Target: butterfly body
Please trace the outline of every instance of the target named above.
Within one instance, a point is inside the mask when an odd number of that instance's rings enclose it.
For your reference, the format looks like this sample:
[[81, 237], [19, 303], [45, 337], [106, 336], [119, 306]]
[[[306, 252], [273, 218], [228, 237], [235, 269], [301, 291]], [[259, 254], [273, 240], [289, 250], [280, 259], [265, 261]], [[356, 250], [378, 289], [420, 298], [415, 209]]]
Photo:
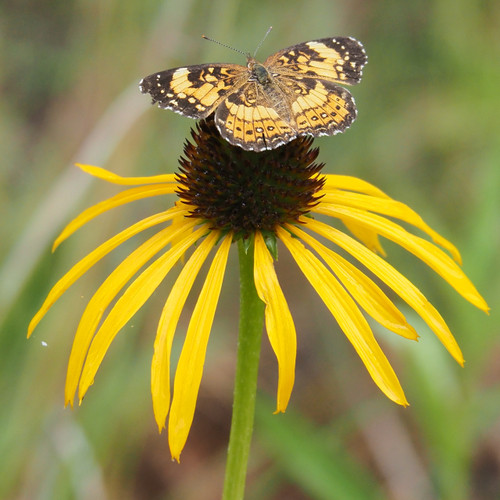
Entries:
[[257, 62], [251, 57], [249, 57], [249, 61], [247, 66], [250, 74], [248, 81], [256, 81], [260, 84], [264, 86], [270, 84], [272, 81], [269, 73], [267, 69], [261, 64]]
[[289, 47], [271, 55], [262, 65], [251, 56], [247, 56], [247, 65], [225, 64], [206, 64], [170, 69], [147, 76], [140, 83], [141, 92], [150, 94], [154, 103], [158, 103], [159, 107], [172, 110], [190, 118], [202, 119], [213, 113], [216, 125], [222, 136], [230, 143], [252, 151], [261, 151], [278, 147], [301, 135], [331, 135], [346, 130], [357, 116], [354, 100], [349, 92], [338, 84], [354, 84], [360, 81], [363, 67], [367, 60], [365, 51], [360, 42], [352, 38], [337, 37], [311, 41]]

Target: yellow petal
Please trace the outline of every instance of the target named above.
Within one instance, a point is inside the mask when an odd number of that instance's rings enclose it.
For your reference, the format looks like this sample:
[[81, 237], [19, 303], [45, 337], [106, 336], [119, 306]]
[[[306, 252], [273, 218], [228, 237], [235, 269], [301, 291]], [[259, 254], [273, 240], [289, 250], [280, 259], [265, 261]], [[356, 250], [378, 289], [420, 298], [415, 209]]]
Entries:
[[177, 187], [176, 184], [157, 184], [147, 186], [128, 189], [83, 211], [65, 227], [59, 236], [55, 241], [52, 250], [54, 251], [58, 246], [78, 229], [85, 224], [102, 213], [116, 207], [130, 202], [149, 197], [173, 193]]
[[[374, 337], [368, 324], [351, 297], [319, 260], [296, 239], [283, 229], [278, 227], [277, 235], [286, 246], [304, 274], [320, 296], [359, 355], [374, 381], [387, 397], [395, 402], [404, 406], [408, 405], [400, 384], [391, 366]], [[294, 229], [290, 225], [288, 229]]]
[[[65, 392], [65, 404], [72, 403], [80, 378], [85, 358], [95, 332], [108, 306], [120, 291], [144, 264], [163, 248], [179, 233], [180, 229], [173, 230], [171, 227], [167, 227], [146, 241], [121, 262], [96, 291], [88, 303], [79, 323], [75, 336], [68, 364]], [[185, 221], [189, 228], [194, 221]]]
[[[159, 323], [154, 345], [154, 352], [151, 367], [151, 388], [155, 418], [160, 432], [164, 428], [170, 402], [170, 357], [172, 343], [176, 328], [183, 306], [198, 272], [220, 235], [219, 231], [212, 230], [194, 251], [179, 275], [169, 295], [162, 312]], [[180, 245], [176, 245], [173, 249], [174, 250]]]
[[[141, 307], [156, 289], [182, 254], [200, 238], [206, 231], [206, 227], [202, 227], [187, 237], [184, 242], [180, 243], [159, 257], [142, 272], [129, 286], [110, 311], [92, 340], [83, 368], [79, 386], [79, 397], [81, 402], [89, 386], [93, 383], [94, 377], [113, 339], [120, 330]], [[107, 284], [100, 287], [101, 294], [98, 299], [94, 300], [95, 294], [92, 300], [93, 304], [89, 304], [79, 325], [79, 330], [88, 342], [89, 333], [95, 329], [111, 295], [116, 295], [123, 285], [137, 270], [150, 255], [135, 255], [138, 264], [131, 259], [126, 265], [121, 264], [115, 271], [113, 278]], [[164, 239], [155, 250], [157, 250], [169, 242], [169, 238], [166, 233]], [[104, 295], [106, 300], [97, 300]], [[175, 235], [175, 230], [170, 233]], [[145, 250], [143, 254], [149, 254]], [[84, 347], [80, 350], [84, 351]]]
[[402, 220], [418, 228], [430, 236], [434, 242], [449, 251], [455, 261], [461, 264], [461, 257], [459, 251], [454, 245], [428, 226], [418, 214], [406, 205], [400, 202], [390, 199], [383, 199], [376, 197], [363, 194], [337, 191], [323, 197], [321, 201], [325, 203], [331, 203], [336, 205], [347, 206], [375, 212]]
[[378, 322], [391, 331], [408, 339], [417, 340], [418, 336], [415, 330], [406, 321], [403, 315], [379, 287], [361, 271], [342, 257], [330, 249], [321, 244], [313, 237], [296, 227], [293, 230], [294, 234], [315, 249], [332, 270], [352, 296], [367, 313]]
[[[186, 212], [188, 212], [190, 207], [182, 202], [180, 201], [176, 201], [175, 204], [176, 207], [181, 210], [178, 215], [173, 218], [172, 223], [172, 227], [175, 227], [184, 225], [184, 220]], [[173, 246], [184, 237], [187, 235], [185, 233], [181, 233], [178, 238], [172, 240], [171, 244]], [[184, 264], [184, 255], [181, 258], [181, 263]]]
[[260, 298], [266, 305], [265, 314], [266, 328], [270, 342], [278, 362], [279, 375], [276, 413], [285, 411], [294, 385], [296, 353], [296, 335], [294, 323], [285, 298], [278, 281], [275, 271], [272, 258], [267, 248], [261, 232], [255, 232], [254, 279], [257, 292]]
[[169, 444], [172, 457], [178, 461], [182, 450], [186, 442], [193, 419], [205, 361], [206, 349], [220, 293], [233, 234], [228, 234], [222, 241], [209, 270], [192, 315], [176, 370], [171, 411], [168, 426]]
[[85, 172], [93, 176], [111, 183], [122, 185], [136, 185], [162, 183], [174, 183], [176, 174], [165, 174], [153, 176], [137, 177], [123, 177], [100, 167], [76, 163], [78, 164], [75, 165]]
[[304, 218], [303, 222], [307, 222], [308, 227], [331, 241], [348, 252], [377, 276], [390, 287], [421, 316], [455, 359], [463, 366], [464, 361], [462, 353], [457, 343], [440, 314], [428, 301], [425, 297], [411, 282], [385, 261], [348, 235], [324, 223]]
[[480, 309], [487, 312], [489, 308], [472, 283], [458, 265], [445, 253], [437, 246], [424, 239], [412, 234], [397, 224], [383, 217], [367, 212], [351, 208], [324, 204], [315, 208], [316, 212], [352, 220], [376, 231], [381, 235], [398, 244], [422, 260], [452, 286], [460, 295]]
[[370, 229], [365, 226], [356, 223], [351, 220], [341, 219], [343, 223], [350, 232], [357, 238], [361, 241], [371, 250], [376, 253], [385, 257], [386, 253], [381, 244], [377, 232]]
[[31, 321], [28, 330], [28, 338], [34, 329], [47, 312], [66, 290], [88, 270], [106, 255], [122, 243], [133, 236], [144, 230], [153, 226], [169, 220], [179, 215], [179, 209], [175, 208], [152, 216], [144, 219], [124, 230], [108, 240], [90, 253], [71, 268], [54, 286], [49, 293], [43, 304]]
[[360, 192], [383, 198], [390, 198], [383, 191], [371, 184], [361, 179], [352, 176], [336, 175], [325, 175], [325, 183], [324, 187], [326, 192], [335, 191], [339, 189]]

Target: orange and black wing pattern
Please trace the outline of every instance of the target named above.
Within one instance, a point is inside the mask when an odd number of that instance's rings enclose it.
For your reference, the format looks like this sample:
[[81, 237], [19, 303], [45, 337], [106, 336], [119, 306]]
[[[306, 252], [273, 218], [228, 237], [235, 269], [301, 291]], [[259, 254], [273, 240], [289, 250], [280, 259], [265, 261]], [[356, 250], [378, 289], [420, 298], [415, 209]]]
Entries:
[[142, 79], [139, 85], [142, 93], [149, 93], [152, 98], [153, 103], [157, 103], [159, 107], [170, 110], [194, 119], [203, 119], [212, 113], [226, 96], [237, 91], [246, 81], [247, 67], [231, 64], [205, 64], [199, 65], [175, 68], [155, 73]]

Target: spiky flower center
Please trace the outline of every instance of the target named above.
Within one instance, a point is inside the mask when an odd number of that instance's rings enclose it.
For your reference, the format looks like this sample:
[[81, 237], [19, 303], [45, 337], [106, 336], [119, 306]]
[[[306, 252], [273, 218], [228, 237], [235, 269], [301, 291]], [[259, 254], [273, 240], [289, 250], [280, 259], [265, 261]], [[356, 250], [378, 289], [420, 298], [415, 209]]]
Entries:
[[220, 136], [212, 119], [199, 122], [196, 132], [192, 131], [193, 143], [187, 142], [184, 148], [185, 158], [180, 159], [181, 166], [178, 181], [181, 186], [178, 191], [180, 198], [194, 207], [190, 215], [210, 222], [213, 228], [232, 232], [245, 238], [257, 230], [273, 232], [276, 227], [286, 222], [295, 222], [302, 215], [306, 214], [319, 200], [318, 191], [323, 187], [324, 179], [318, 174], [324, 165], [314, 163], [319, 151], [311, 148], [312, 138], [299, 138], [280, 148], [259, 153], [251, 152], [229, 144]]

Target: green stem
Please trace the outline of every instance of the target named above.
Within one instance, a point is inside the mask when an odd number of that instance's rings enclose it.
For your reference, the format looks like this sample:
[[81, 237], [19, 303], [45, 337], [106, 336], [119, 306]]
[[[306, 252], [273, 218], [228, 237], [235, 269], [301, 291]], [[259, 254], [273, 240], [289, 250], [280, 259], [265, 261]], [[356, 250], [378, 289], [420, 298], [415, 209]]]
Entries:
[[223, 493], [223, 500], [243, 500], [248, 460], [253, 429], [258, 370], [264, 317], [264, 304], [259, 298], [255, 289], [253, 272], [254, 260], [253, 244], [246, 254], [242, 240], [238, 241], [240, 270], [240, 316], [237, 360], [231, 428], [229, 442]]

